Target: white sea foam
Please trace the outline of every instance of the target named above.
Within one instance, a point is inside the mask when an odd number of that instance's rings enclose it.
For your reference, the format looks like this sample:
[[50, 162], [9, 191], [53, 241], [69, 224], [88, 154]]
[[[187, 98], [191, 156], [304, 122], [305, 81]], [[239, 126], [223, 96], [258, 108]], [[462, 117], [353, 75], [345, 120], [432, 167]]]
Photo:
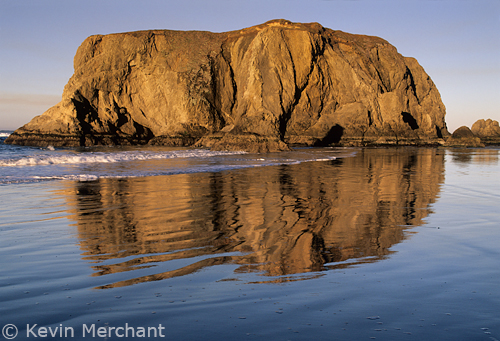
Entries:
[[187, 158], [204, 158], [223, 155], [233, 155], [242, 154], [245, 152], [216, 152], [200, 149], [187, 150], [162, 152], [140, 151], [130, 151], [114, 153], [94, 152], [90, 152], [58, 155], [53, 153], [49, 154], [44, 154], [14, 159], [0, 160], [0, 166], [9, 167], [31, 166], [50, 165], [75, 164], [106, 163], [162, 159]]
[[48, 147], [44, 148], [22, 147], [7, 145], [0, 152], [0, 185], [7, 184], [41, 182], [57, 180], [92, 181], [107, 178], [134, 178], [139, 177], [226, 171], [247, 168], [287, 165], [293, 165], [305, 162], [335, 160], [338, 154], [325, 149], [304, 149], [291, 152], [263, 154], [258, 155], [239, 152], [212, 151], [205, 149], [129, 149], [109, 148], [93, 150], [86, 150]]

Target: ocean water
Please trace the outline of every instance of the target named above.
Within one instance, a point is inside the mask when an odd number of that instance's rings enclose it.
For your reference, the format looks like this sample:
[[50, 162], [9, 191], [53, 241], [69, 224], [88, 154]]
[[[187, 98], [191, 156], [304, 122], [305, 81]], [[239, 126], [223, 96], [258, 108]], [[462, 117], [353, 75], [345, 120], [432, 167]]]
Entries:
[[209, 152], [203, 149], [147, 147], [81, 148], [40, 148], [0, 145], [0, 324], [4, 338], [27, 339], [140, 339], [191, 340], [364, 340], [500, 340], [500, 177], [499, 148], [467, 149], [421, 148], [306, 148], [287, 153], [259, 154]]
[[0, 184], [29, 183], [52, 180], [73, 180], [86, 181], [104, 179], [130, 178], [205, 172], [215, 172], [241, 168], [291, 164], [310, 161], [327, 160], [332, 160], [336, 158], [336, 152], [330, 149], [316, 150], [304, 150], [299, 152], [278, 154], [264, 158], [258, 155], [249, 155], [243, 152], [214, 152], [204, 149], [157, 147], [103, 147], [81, 148], [55, 148], [50, 146], [46, 148], [17, 146], [8, 145], [2, 142], [6, 137], [0, 136], [0, 165], [2, 172], [0, 176]]

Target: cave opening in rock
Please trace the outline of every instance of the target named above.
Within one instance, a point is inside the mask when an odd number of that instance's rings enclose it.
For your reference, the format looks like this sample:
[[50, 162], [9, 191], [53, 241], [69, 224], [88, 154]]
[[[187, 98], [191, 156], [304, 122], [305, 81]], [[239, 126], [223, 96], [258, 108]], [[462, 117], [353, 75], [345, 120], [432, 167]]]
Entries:
[[406, 112], [402, 112], [401, 114], [403, 121], [404, 122], [408, 124], [412, 130], [418, 129], [419, 127], [418, 123], [417, 122], [413, 116], [410, 113]]
[[344, 129], [343, 127], [338, 124], [336, 124], [330, 129], [323, 139], [322, 139], [315, 144], [317, 146], [327, 146], [331, 144], [334, 144], [339, 143], [343, 135]]

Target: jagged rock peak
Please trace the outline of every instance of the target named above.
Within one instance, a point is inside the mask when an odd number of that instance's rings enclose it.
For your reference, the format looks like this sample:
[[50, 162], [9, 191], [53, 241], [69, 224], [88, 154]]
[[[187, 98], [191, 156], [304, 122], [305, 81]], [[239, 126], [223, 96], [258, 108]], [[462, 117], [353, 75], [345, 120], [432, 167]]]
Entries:
[[401, 56], [395, 48], [382, 38], [351, 34], [326, 28], [317, 23], [295, 23], [280, 19], [240, 30], [220, 33], [197, 31], [154, 30], [92, 36], [86, 39], [77, 50], [74, 60], [75, 72], [64, 89], [61, 102], [19, 129], [8, 138], [7, 143], [38, 145], [71, 146], [134, 144], [198, 145], [218, 149], [242, 149], [261, 152], [285, 150], [291, 145], [437, 144], [448, 135], [445, 120], [445, 109], [436, 86], [415, 59]]

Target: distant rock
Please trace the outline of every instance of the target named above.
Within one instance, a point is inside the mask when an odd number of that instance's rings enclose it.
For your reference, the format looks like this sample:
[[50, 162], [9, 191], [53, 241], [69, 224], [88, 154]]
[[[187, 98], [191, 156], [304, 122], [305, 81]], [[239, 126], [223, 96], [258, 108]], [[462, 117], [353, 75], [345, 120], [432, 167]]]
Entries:
[[475, 137], [475, 136], [470, 129], [466, 126], [462, 126], [455, 130], [451, 136], [452, 138], [459, 139], [461, 138], [466, 139], [470, 139]]
[[488, 119], [486, 120], [482, 119], [477, 121], [472, 125], [471, 130], [474, 135], [480, 138], [483, 143], [488, 144], [500, 144], [500, 127], [499, 122], [494, 120]]
[[415, 59], [404, 57], [389, 42], [377, 37], [350, 34], [325, 28], [316, 23], [306, 24], [275, 20], [264, 24], [236, 31], [222, 33], [158, 30], [91, 36], [82, 43], [74, 58], [75, 72], [64, 89], [61, 102], [16, 131], [7, 139], [8, 143], [27, 145], [79, 146], [134, 144], [193, 145], [229, 150], [272, 151], [286, 150], [292, 145], [440, 144], [449, 135], [445, 121], [445, 109], [436, 86]]
[[489, 119], [485, 120], [484, 119], [480, 119], [473, 124], [471, 130], [473, 134], [479, 137], [500, 137], [500, 126], [498, 122], [498, 121], [493, 120]]
[[465, 126], [461, 126], [453, 132], [453, 133], [447, 140], [445, 145], [452, 147], [484, 147], [484, 145], [479, 137], [475, 136], [471, 130]]

